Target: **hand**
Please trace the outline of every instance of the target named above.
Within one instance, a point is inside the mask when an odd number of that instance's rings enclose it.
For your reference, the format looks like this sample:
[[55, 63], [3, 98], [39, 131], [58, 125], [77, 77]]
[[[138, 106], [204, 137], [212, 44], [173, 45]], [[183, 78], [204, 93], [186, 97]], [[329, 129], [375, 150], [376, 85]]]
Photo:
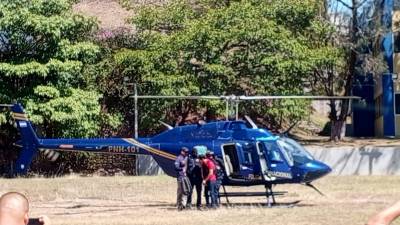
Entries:
[[204, 187], [205, 185], [206, 187], [206, 181], [204, 179], [202, 183]]
[[41, 224], [46, 225], [51, 225], [51, 223], [49, 217], [48, 217], [44, 215], [43, 215], [39, 217], [39, 222], [41, 222]]
[[367, 225], [388, 225], [398, 217], [400, 216], [400, 201], [395, 204], [381, 211], [369, 219]]

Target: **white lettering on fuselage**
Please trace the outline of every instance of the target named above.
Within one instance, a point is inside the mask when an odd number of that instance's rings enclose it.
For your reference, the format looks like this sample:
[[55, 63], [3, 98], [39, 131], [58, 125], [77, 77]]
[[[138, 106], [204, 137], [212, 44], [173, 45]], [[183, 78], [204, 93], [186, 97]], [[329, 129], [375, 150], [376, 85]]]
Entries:
[[290, 173], [275, 171], [268, 171], [267, 174], [272, 177], [276, 177], [283, 178], [292, 179], [292, 175]]

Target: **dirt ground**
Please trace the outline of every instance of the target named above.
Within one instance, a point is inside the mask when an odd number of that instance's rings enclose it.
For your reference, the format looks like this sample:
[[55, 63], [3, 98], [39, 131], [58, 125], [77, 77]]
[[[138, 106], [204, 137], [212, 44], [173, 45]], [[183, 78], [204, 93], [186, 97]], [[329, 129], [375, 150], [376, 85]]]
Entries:
[[75, 4], [73, 8], [75, 12], [83, 13], [85, 15], [95, 17], [99, 20], [99, 26], [102, 28], [107, 28], [130, 27], [126, 24], [126, 20], [134, 14], [128, 11], [119, 4], [117, 0], [83, 0], [76, 4]]
[[[204, 224], [255, 224], [303, 225], [321, 224], [325, 225], [352, 224], [364, 224], [369, 216], [400, 199], [400, 178], [393, 176], [327, 176], [314, 183], [327, 197], [321, 196], [310, 188], [300, 185], [281, 185], [274, 189], [278, 191], [288, 191], [287, 195], [276, 199], [282, 205], [272, 208], [262, 206], [266, 199], [262, 197], [240, 198], [231, 198], [232, 205], [228, 206], [226, 204], [218, 210], [191, 210], [179, 212], [174, 207], [176, 196], [176, 185], [174, 179], [166, 176], [142, 177], [88, 177], [70, 176], [65, 178], [47, 179], [42, 178], [28, 179], [0, 179], [0, 194], [9, 191], [20, 191], [27, 194], [31, 202], [31, 216], [33, 217], [45, 214], [51, 218], [54, 225], [96, 224], [100, 225], [151, 224], [193, 224], [197, 225]], [[262, 187], [243, 188], [229, 187], [230, 191], [262, 191]], [[296, 201], [301, 201], [294, 206], [289, 204]], [[393, 224], [400, 224], [399, 220]]]
[[[91, 16], [97, 18], [100, 28], [111, 29], [122, 27], [130, 29], [133, 28], [131, 24], [127, 23], [127, 20], [133, 16], [135, 10], [129, 10], [121, 4], [125, 0], [81, 0], [72, 7], [75, 12], [81, 13], [87, 16]], [[135, 7], [143, 5], [160, 5], [164, 4], [169, 0], [131, 0], [130, 3], [131, 7]]]

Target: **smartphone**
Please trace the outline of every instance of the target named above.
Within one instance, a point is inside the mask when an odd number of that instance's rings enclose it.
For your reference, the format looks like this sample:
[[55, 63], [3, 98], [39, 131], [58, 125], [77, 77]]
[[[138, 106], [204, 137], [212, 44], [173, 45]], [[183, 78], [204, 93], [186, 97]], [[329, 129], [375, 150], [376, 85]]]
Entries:
[[28, 225], [42, 225], [42, 224], [39, 220], [39, 218], [31, 218], [33, 219], [29, 219]]

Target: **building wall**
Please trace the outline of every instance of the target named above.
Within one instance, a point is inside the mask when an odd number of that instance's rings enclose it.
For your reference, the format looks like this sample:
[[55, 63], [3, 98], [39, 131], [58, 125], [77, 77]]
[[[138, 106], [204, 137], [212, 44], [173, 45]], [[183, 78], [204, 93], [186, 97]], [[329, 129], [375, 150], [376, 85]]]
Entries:
[[368, 107], [374, 107], [374, 116], [368, 118], [364, 115], [367, 111], [363, 108], [358, 114], [354, 113], [354, 121], [359, 120], [358, 125], [355, 122], [355, 132], [360, 129], [365, 129], [365, 124], [362, 122], [368, 123], [372, 121], [373, 128], [375, 136], [394, 137], [400, 137], [400, 25], [400, 0], [384, 0], [377, 6], [381, 11], [380, 23], [383, 27], [379, 29], [385, 33], [378, 33], [380, 39], [381, 49], [388, 70], [382, 74], [378, 74], [374, 75], [374, 80], [373, 89], [366, 87], [364, 83], [361, 91], [353, 87], [353, 94], [360, 96], [365, 100], [368, 95], [372, 92], [373, 96], [372, 104]]
[[355, 79], [352, 90], [354, 96], [360, 96], [364, 101], [352, 101], [353, 112], [352, 114], [353, 136], [360, 137], [371, 137], [375, 136], [375, 126], [374, 122], [375, 116], [374, 87], [374, 79], [372, 74], [365, 76], [366, 75], [357, 76]]
[[400, 81], [399, 77], [400, 73], [400, 31], [399, 27], [400, 23], [400, 0], [395, 0], [394, 3], [393, 9], [392, 24], [392, 29], [394, 37], [394, 41], [393, 45], [394, 45], [393, 68], [393, 73], [398, 76], [396, 77], [398, 78], [393, 80], [393, 83], [395, 95], [395, 105], [394, 103], [395, 111], [395, 124], [396, 136], [399, 137], [400, 135], [400, 100]]
[[[392, 31], [393, 24], [396, 24], [400, 15], [399, 13], [394, 11], [394, 0], [384, 0], [382, 6], [382, 15], [381, 20], [384, 30], [386, 27], [387, 32], [382, 35], [382, 42], [381, 46], [384, 58], [388, 69], [386, 73], [376, 77], [376, 87], [374, 92], [375, 106], [375, 134], [378, 136], [392, 137], [396, 136], [396, 127], [400, 127], [396, 125], [395, 107], [395, 88], [400, 85], [393, 81], [393, 77], [392, 75], [398, 68], [400, 72], [400, 63], [394, 60], [400, 57], [395, 54], [395, 47], [393, 44], [395, 39]], [[397, 4], [399, 0], [395, 0]]]

